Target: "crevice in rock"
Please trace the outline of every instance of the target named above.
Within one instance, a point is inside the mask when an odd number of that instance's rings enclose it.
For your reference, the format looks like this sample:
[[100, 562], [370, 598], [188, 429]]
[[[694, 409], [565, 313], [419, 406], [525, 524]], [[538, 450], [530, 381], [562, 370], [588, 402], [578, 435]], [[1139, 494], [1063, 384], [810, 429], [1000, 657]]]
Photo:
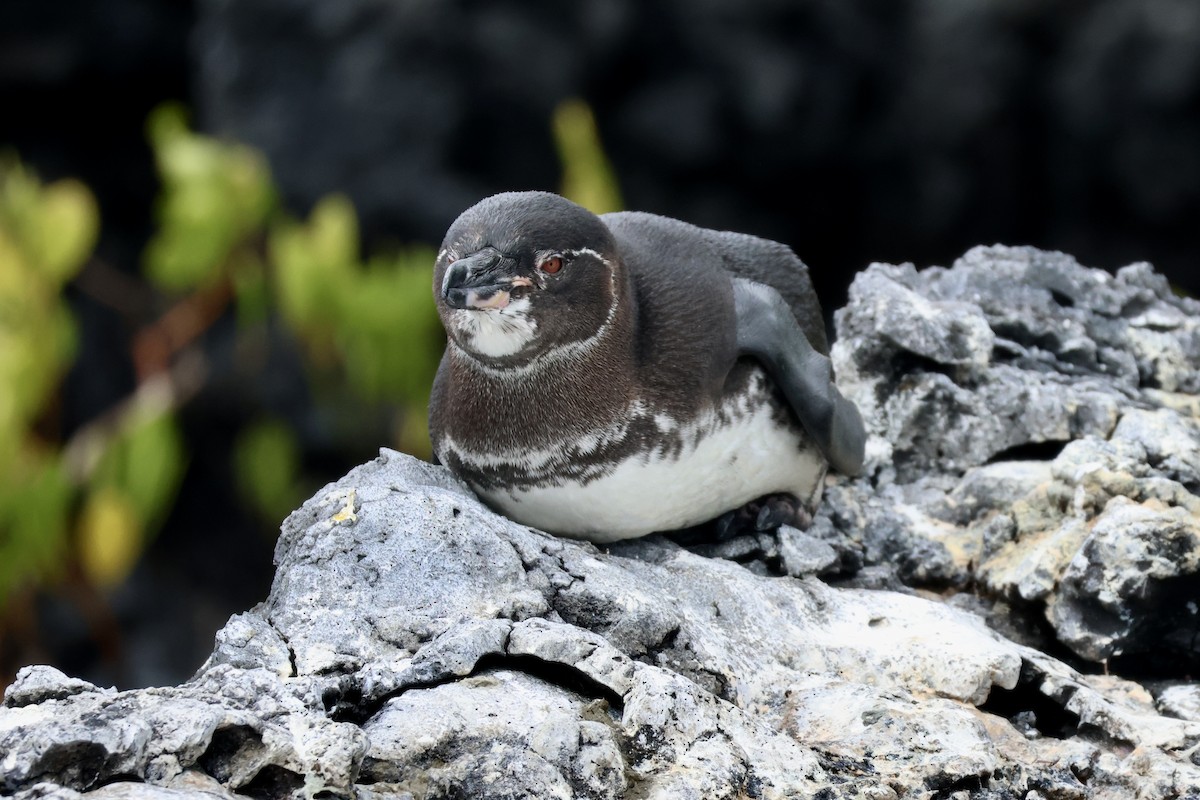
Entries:
[[347, 676], [336, 685], [326, 687], [322, 692], [321, 699], [327, 716], [336, 721], [350, 721], [361, 722], [371, 715], [358, 719], [358, 710], [366, 704], [361, 684], [354, 676]]
[[985, 773], [977, 775], [955, 776], [943, 774], [929, 776], [925, 778], [924, 783], [926, 788], [931, 791], [930, 800], [949, 800], [955, 793], [966, 791], [968, 796], [974, 796], [988, 789], [991, 782], [991, 776]]
[[238, 793], [259, 800], [273, 800], [295, 796], [296, 791], [304, 785], [304, 776], [280, 766], [272, 764], [268, 764], [258, 771], [254, 778], [244, 785], [238, 788]]
[[921, 374], [934, 374], [941, 375], [958, 385], [962, 382], [962, 369], [957, 366], [945, 364], [908, 350], [898, 349], [890, 357], [881, 362], [879, 371], [887, 376], [876, 388], [876, 395], [881, 404], [889, 396], [894, 393], [908, 381]]
[[1075, 306], [1075, 302], [1073, 298], [1058, 289], [1050, 288], [1048, 290], [1051, 297], [1055, 303], [1064, 308], [1072, 308]]
[[1034, 348], [1056, 356], [1062, 348], [1063, 341], [1058, 331], [1042, 330], [1035, 331], [1031, 329], [1025, 321], [1019, 322], [1000, 320], [991, 322], [991, 327], [998, 338], [1010, 341], [1026, 348]]
[[1086, 786], [1090, 783], [1094, 773], [1091, 763], [1078, 763], [1069, 765], [1069, 770], [1072, 776], [1080, 783]]
[[295, 650], [289, 639], [279, 627], [273, 618], [268, 614], [263, 614], [263, 618], [267, 624], [279, 637], [287, 650], [289, 662], [290, 672], [287, 677], [298, 677], [298, 673], [297, 660]]
[[972, 612], [979, 614], [987, 626], [1007, 639], [1039, 651], [1065, 664], [1072, 669], [1083, 674], [1098, 674], [1103, 671], [1103, 666], [1082, 658], [1060, 640], [1058, 632], [1046, 618], [1044, 600], [1026, 601], [1016, 597], [999, 598], [989, 595], [983, 587], [976, 585], [968, 589], [981, 598], [983, 610]]
[[[411, 690], [430, 689], [466, 678], [478, 671], [478, 660], [468, 673], [460, 674], [444, 670], [437, 679], [422, 681], [412, 681], [373, 692], [364, 688], [364, 681], [360, 675], [352, 673], [342, 673], [335, 682], [325, 687], [321, 695], [321, 701], [327, 716], [334, 721], [361, 724], [375, 715], [386, 702]], [[507, 649], [511, 631], [510, 627], [505, 633], [504, 641], [500, 645], [501, 652]]]
[[1045, 440], [1043, 441], [1030, 441], [1011, 446], [994, 454], [987, 460], [986, 464], [1011, 461], [1052, 461], [1059, 456], [1069, 442], [1060, 440]]
[[1028, 662], [1023, 662], [1018, 684], [1012, 689], [993, 686], [986, 701], [979, 706], [980, 710], [1009, 720], [1013, 726], [1029, 735], [1039, 735], [1057, 739], [1067, 739], [1077, 735], [1080, 730], [1080, 717], [1063, 706], [1070, 696], [1057, 700], [1046, 695], [1039, 688], [1041, 677]]
[[223, 785], [228, 785], [248, 760], [253, 759], [264, 747], [262, 735], [259, 731], [249, 725], [226, 725], [218, 727], [213, 733], [208, 746], [195, 762], [197, 767]]
[[565, 690], [586, 697], [606, 700], [612, 708], [622, 712], [624, 705], [624, 699], [620, 694], [573, 666], [560, 662], [547, 660], [530, 655], [513, 655], [493, 653], [482, 657], [471, 674], [472, 676], [497, 669], [507, 669], [519, 671]]
[[1190, 573], [1149, 582], [1136, 613], [1136, 623], [1128, 626], [1130, 632], [1124, 654], [1111, 657], [1108, 662], [1109, 671], [1136, 681], [1190, 678], [1200, 672], [1200, 576]]
[[38, 763], [38, 776], [27, 781], [29, 786], [41, 781], [47, 781], [74, 788], [79, 791], [86, 791], [101, 785], [112, 773], [111, 761], [117, 757], [99, 742], [76, 741], [57, 742], [43, 753]]
[[342, 686], [327, 688], [321, 698], [329, 718], [335, 721], [362, 724], [377, 714], [385, 703], [410, 691], [432, 689], [471, 678], [493, 670], [507, 669], [521, 672], [563, 689], [585, 697], [602, 699], [619, 712], [623, 710], [624, 704], [622, 696], [577, 668], [564, 663], [550, 661], [526, 654], [489, 653], [480, 658], [467, 675], [449, 675], [434, 681], [410, 683], [396, 689], [373, 696], [366, 696], [354, 680]]

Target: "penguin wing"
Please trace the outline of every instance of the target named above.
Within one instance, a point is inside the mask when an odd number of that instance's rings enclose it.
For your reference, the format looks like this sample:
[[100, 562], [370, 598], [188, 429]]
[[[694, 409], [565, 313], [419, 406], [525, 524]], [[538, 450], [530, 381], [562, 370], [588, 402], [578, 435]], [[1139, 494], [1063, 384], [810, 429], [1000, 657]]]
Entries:
[[780, 389], [805, 430], [834, 468], [848, 475], [861, 474], [865, 455], [866, 432], [860, 412], [855, 405], [841, 394], [834, 382], [830, 358], [815, 348], [798, 324], [787, 301], [772, 287], [741, 278], [733, 278], [733, 287], [738, 349], [761, 362]]
[[[806, 265], [786, 244], [746, 234], [702, 228], [682, 221], [645, 212], [617, 212], [602, 215], [601, 219], [619, 237], [653, 238], [659, 243], [671, 241], [680, 266], [694, 277], [698, 272], [714, 266], [732, 275], [772, 287], [782, 296], [814, 348], [822, 354], [828, 354], [829, 346], [822, 309]], [[697, 253], [703, 253], [705, 258], [697, 258]]]
[[806, 265], [787, 245], [746, 234], [705, 230], [705, 234], [712, 248], [719, 253], [727, 270], [735, 276], [772, 287], [781, 295], [812, 345], [818, 352], [828, 355], [829, 348], [822, 310]]
[[[756, 358], [772, 377], [803, 427], [833, 467], [846, 474], [857, 475], [863, 467], [866, 434], [858, 408], [841, 394], [834, 383], [822, 313], [805, 266], [786, 245], [747, 235], [703, 229], [677, 220], [639, 212], [620, 212], [601, 216], [616, 239], [627, 262], [642, 309], [639, 322], [642, 338], [655, 342], [657, 369], [678, 369], [672, 383], [688, 385], [683, 375], [702, 373], [705, 366], [718, 371], [714, 376], [723, 378], [738, 353]], [[671, 347], [672, 334], [687, 336], [686, 346]], [[726, 345], [720, 331], [732, 330], [737, 340]], [[672, 324], [651, 330], [647, 326], [668, 318]]]

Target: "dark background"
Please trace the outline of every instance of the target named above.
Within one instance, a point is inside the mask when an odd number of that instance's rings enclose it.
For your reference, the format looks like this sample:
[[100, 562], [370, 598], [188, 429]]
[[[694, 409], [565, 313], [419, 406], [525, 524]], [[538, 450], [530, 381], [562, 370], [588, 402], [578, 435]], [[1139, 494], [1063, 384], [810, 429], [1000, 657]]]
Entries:
[[[592, 0], [577, 3], [420, 0], [62, 0], [53, 3], [9, 0], [0, 5], [0, 147], [11, 146], [46, 179], [79, 176], [98, 194], [104, 226], [96, 257], [133, 276], [150, 227], [156, 182], [143, 128], [147, 113], [163, 100], [183, 100], [193, 111], [197, 127], [263, 148], [290, 209], [301, 214], [322, 194], [345, 190], [360, 209], [368, 242], [437, 242], [457, 213], [487, 194], [510, 189], [556, 189], [561, 173], [548, 122], [558, 102], [577, 96], [592, 105], [627, 206], [785, 241], [809, 264], [828, 313], [842, 304], [853, 274], [873, 261], [945, 265], [975, 244], [1028, 244], [1067, 251], [1088, 265], [1112, 270], [1131, 261], [1149, 260], [1183, 292], [1200, 294], [1200, 4], [1192, 0]], [[285, 370], [253, 386], [210, 385], [183, 413], [192, 461], [176, 510], [129, 584], [108, 598], [45, 596], [29, 611], [31, 635], [16, 658], [54, 663], [72, 674], [122, 686], [179, 682], [199, 665], [226, 616], [263, 598], [270, 582], [270, 539], [255, 521], [236, 517], [227, 460], [232, 432], [262, 398], [286, 394], [296, 378]], [[126, 395], [133, 387], [128, 331], [118, 317], [79, 292], [70, 293], [83, 336], [82, 357], [63, 390], [64, 435]], [[311, 448], [307, 464], [331, 480], [375, 453]]]

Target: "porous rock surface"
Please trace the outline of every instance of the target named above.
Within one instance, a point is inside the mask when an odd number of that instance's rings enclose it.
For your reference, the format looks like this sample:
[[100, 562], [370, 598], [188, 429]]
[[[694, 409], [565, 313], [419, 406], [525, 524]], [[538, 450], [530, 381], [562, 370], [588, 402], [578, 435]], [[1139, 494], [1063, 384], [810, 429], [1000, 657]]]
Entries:
[[[1147, 266], [1130, 267], [1113, 277], [1079, 267], [1068, 257], [1025, 249], [973, 250], [949, 270], [874, 265], [860, 275], [840, 319], [835, 361], [843, 387], [862, 405], [872, 432], [867, 476], [833, 484], [811, 530], [689, 547], [658, 535], [603, 550], [522, 527], [490, 512], [446, 471], [389, 450], [318, 493], [283, 524], [275, 583], [266, 602], [230, 620], [197, 676], [181, 686], [119, 692], [72, 679], [46, 666], [24, 669], [0, 708], [0, 793], [24, 797], [155, 798], [256, 796], [451, 798], [1025, 798], [1200, 798], [1200, 691], [1183, 680], [1159, 680], [1151, 690], [1115, 675], [1087, 674], [1090, 662], [1158, 644], [1188, 665], [1197, 543], [1197, 307], [1173, 296]], [[1054, 635], [1014, 623], [1037, 613]], [[1074, 667], [1043, 652], [1034, 643], [1058, 647]]]
[[859, 275], [839, 316], [834, 356], [839, 382], [861, 407], [871, 429], [869, 479], [834, 487], [814, 533], [868, 564], [887, 564], [909, 585], [976, 589], [984, 599], [1044, 627], [1082, 660], [1143, 668], [1152, 661], [1182, 677], [1200, 664], [1200, 303], [1175, 296], [1165, 280], [1144, 263], [1123, 268], [1114, 275], [1081, 267], [1069, 256], [1023, 248], [972, 249], [949, 270], [875, 265]]

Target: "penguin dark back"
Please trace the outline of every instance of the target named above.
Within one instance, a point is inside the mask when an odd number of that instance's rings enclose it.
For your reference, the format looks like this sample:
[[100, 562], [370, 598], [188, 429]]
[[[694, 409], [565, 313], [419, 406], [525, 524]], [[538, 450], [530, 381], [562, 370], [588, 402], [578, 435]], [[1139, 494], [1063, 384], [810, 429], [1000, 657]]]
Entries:
[[854, 475], [862, 470], [865, 434], [860, 414], [834, 385], [821, 311], [805, 264], [784, 244], [736, 233], [714, 231], [648, 213], [622, 212], [598, 216], [560, 196], [542, 191], [492, 195], [463, 212], [448, 230], [436, 259], [433, 290], [448, 342], [431, 393], [430, 430], [435, 456], [493, 508], [514, 520], [553, 533], [605, 543], [717, 520], [749, 519], [758, 528], [804, 524], [820, 497], [827, 468]]

